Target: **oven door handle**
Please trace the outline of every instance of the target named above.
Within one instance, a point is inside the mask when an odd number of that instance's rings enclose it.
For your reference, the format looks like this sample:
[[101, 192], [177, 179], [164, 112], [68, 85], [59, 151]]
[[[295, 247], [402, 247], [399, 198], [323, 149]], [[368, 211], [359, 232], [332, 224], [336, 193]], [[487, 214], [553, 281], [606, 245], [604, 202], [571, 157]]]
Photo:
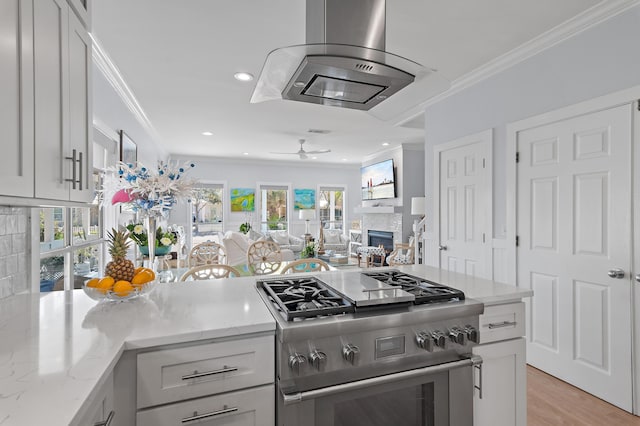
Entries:
[[390, 383], [401, 380], [413, 378], [425, 375], [438, 373], [458, 368], [481, 365], [483, 361], [481, 357], [477, 355], [472, 355], [471, 357], [456, 361], [401, 372], [392, 374], [375, 377], [347, 383], [335, 385], [323, 388], [300, 392], [288, 394], [283, 393], [284, 405], [289, 405], [305, 401], [319, 398], [346, 391], [353, 391], [377, 385]]

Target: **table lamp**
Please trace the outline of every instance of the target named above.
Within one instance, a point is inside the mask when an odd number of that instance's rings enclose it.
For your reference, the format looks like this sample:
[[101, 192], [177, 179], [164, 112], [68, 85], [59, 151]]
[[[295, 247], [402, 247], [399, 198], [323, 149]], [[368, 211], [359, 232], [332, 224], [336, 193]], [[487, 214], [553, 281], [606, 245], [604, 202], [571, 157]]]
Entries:
[[299, 219], [301, 220], [305, 220], [305, 236], [310, 236], [309, 229], [309, 222], [311, 219], [315, 219], [315, 209], [303, 209], [299, 210]]

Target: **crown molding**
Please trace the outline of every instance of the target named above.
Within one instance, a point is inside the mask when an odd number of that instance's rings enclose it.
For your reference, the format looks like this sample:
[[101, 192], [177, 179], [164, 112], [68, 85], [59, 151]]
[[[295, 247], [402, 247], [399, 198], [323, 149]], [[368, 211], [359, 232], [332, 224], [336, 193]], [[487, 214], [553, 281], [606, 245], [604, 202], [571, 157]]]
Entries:
[[114, 90], [142, 127], [154, 141], [159, 140], [159, 135], [132, 91], [127, 84], [119, 70], [99, 40], [95, 35], [90, 34], [92, 41], [92, 56], [93, 62]]
[[396, 117], [394, 126], [402, 126], [424, 113], [425, 109], [486, 79], [493, 76], [546, 50], [607, 20], [622, 13], [639, 4], [640, 0], [605, 0], [594, 6], [510, 51], [490, 61], [453, 81], [447, 91], [430, 98]]

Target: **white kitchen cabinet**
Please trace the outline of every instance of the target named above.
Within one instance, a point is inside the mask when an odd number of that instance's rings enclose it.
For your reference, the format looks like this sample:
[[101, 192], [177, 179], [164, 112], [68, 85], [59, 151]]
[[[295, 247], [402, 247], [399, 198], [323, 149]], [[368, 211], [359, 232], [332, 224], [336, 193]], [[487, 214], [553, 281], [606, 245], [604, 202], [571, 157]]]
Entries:
[[92, 152], [90, 94], [90, 79], [91, 43], [86, 30], [65, 0], [37, 0], [34, 5], [34, 88], [35, 110], [35, 198], [91, 202], [93, 189], [91, 176]]
[[87, 402], [89, 406], [85, 414], [81, 416], [73, 422], [74, 425], [83, 426], [116, 426], [112, 419], [115, 417], [114, 396], [114, 386], [113, 375], [110, 375], [105, 382], [97, 392], [95, 398], [91, 401]]
[[34, 156], [33, 100], [33, 0], [5, 0], [0, 3], [0, 39], [2, 43], [0, 50], [0, 108], [0, 121], [2, 154], [0, 158], [0, 195], [15, 196], [33, 195], [34, 175], [33, 154]]
[[270, 385], [191, 400], [137, 412], [137, 426], [170, 426], [182, 424], [193, 424], [215, 426], [265, 426], [274, 424], [275, 414], [275, 393], [274, 384]]
[[86, 29], [89, 30], [91, 26], [91, 0], [68, 0], [70, 5]]
[[489, 306], [485, 307], [485, 312], [480, 318], [480, 343], [484, 343], [473, 348], [473, 353], [483, 358], [482, 369], [476, 371], [475, 383], [482, 389], [482, 399], [480, 399], [480, 391], [476, 390], [474, 397], [474, 426], [526, 426], [526, 343], [523, 337], [524, 327], [523, 302]]

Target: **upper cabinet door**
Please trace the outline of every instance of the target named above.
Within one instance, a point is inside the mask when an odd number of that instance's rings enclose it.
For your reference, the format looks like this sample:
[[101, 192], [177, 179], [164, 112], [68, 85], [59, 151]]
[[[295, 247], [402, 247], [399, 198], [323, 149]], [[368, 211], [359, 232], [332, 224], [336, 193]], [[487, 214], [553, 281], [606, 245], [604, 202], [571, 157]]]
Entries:
[[2, 0], [0, 4], [0, 39], [2, 43], [0, 50], [0, 108], [0, 144], [2, 151], [0, 158], [0, 195], [11, 196], [34, 197], [34, 183], [33, 146], [34, 142], [33, 80], [33, 0]]
[[34, 41], [35, 111], [35, 198], [69, 200], [69, 186], [66, 179], [72, 179], [75, 165], [69, 155], [68, 118], [69, 93], [68, 84], [68, 26], [69, 8], [64, 0], [36, 0], [34, 6]]
[[92, 43], [87, 31], [79, 20], [74, 14], [70, 12], [69, 17], [69, 131], [71, 151], [75, 150], [77, 159], [75, 165], [76, 169], [75, 173], [77, 177], [76, 188], [70, 190], [70, 200], [89, 202], [93, 200], [93, 191], [92, 166], [93, 162], [92, 149], [92, 138], [91, 65]]

